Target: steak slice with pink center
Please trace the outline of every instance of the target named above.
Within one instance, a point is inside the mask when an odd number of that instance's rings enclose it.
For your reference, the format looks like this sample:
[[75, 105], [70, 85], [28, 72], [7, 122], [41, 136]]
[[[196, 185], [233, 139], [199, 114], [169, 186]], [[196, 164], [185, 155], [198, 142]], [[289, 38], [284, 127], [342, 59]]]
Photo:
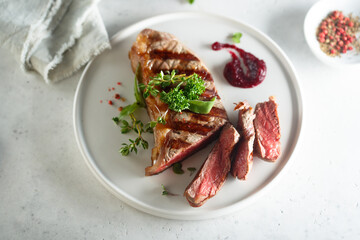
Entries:
[[241, 137], [237, 146], [236, 153], [235, 157], [232, 163], [231, 174], [241, 180], [246, 180], [247, 176], [252, 168], [253, 160], [253, 147], [255, 136], [255, 131], [253, 122], [255, 117], [254, 113], [254, 109], [251, 107], [247, 101], [238, 103], [234, 110], [239, 110], [238, 117], [237, 129]]
[[255, 138], [254, 151], [256, 155], [265, 160], [273, 162], [279, 158], [280, 154], [280, 136], [281, 138], [278, 113], [277, 109], [278, 105], [275, 101], [275, 98], [271, 96], [268, 102], [258, 103], [255, 108], [255, 115], [254, 124], [256, 135], [255, 133]]
[[184, 195], [187, 199], [189, 203], [192, 207], [199, 207], [204, 204], [206, 200], [216, 195], [216, 194], [220, 189], [225, 181], [231, 167], [231, 154], [235, 145], [239, 139], [239, 135], [235, 128], [228, 122], [223, 128], [221, 132], [220, 137], [218, 141], [215, 145], [199, 171], [191, 183], [189, 184], [184, 193]]

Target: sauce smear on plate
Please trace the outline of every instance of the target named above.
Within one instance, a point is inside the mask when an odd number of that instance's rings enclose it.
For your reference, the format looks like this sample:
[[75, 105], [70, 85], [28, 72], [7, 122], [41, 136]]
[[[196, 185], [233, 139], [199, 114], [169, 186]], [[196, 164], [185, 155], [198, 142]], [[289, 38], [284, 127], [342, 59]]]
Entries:
[[231, 44], [216, 42], [212, 44], [212, 49], [216, 51], [226, 48], [229, 49], [234, 49], [240, 56], [236, 55], [234, 51], [229, 51], [232, 57], [232, 61], [227, 63], [224, 69], [224, 76], [231, 85], [236, 87], [245, 88], [251, 88], [256, 86], [260, 84], [265, 79], [266, 73], [266, 65], [264, 61], [259, 59], [252, 54], [241, 49]]

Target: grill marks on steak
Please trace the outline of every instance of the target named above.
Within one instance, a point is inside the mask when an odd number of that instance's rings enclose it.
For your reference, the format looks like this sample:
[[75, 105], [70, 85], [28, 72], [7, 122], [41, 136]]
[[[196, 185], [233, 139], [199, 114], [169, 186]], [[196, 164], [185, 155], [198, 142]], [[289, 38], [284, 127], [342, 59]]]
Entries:
[[166, 125], [157, 124], [154, 130], [155, 147], [152, 150], [152, 166], [145, 168], [145, 175], [153, 175], [159, 173], [177, 162], [182, 160], [205, 146], [217, 136], [221, 128], [228, 120], [227, 115], [218, 95], [211, 75], [202, 62], [188, 49], [182, 44], [172, 35], [168, 33], [160, 32], [149, 29], [144, 29], [138, 36], [129, 53], [132, 68], [134, 73], [139, 65], [141, 67], [137, 77], [141, 83], [148, 84], [152, 77], [161, 71], [167, 71], [176, 70], [180, 74], [184, 73], [188, 75], [195, 73], [199, 74], [205, 81], [206, 91], [200, 96], [200, 100], [210, 100], [215, 96], [217, 98], [213, 107], [209, 114], [203, 115], [185, 111], [181, 114], [168, 109], [168, 106], [160, 100], [159, 96], [155, 97], [151, 96], [145, 99], [149, 116], [152, 121], [156, 121], [159, 116], [163, 116], [166, 112]]
[[191, 206], [195, 207], [199, 207], [204, 204], [206, 200], [212, 197], [219, 191], [226, 179], [231, 167], [231, 153], [234, 147], [239, 139], [239, 134], [233, 126], [228, 122], [223, 128], [221, 132], [220, 137], [195, 177], [185, 190], [184, 195], [188, 201]]
[[231, 174], [241, 180], [246, 180], [247, 176], [250, 171], [252, 167], [253, 161], [253, 147], [255, 136], [255, 131], [253, 122], [255, 117], [254, 113], [254, 109], [250, 107], [249, 103], [246, 101], [238, 103], [234, 110], [239, 110], [238, 117], [237, 129], [241, 137], [237, 146], [237, 151], [234, 159], [232, 165]]
[[274, 162], [280, 155], [280, 130], [279, 119], [277, 109], [277, 104], [274, 97], [269, 97], [269, 101], [257, 104], [255, 108], [255, 112], [256, 116], [254, 122], [256, 133], [254, 148], [256, 154], [261, 158], [268, 161]]
[[164, 59], [174, 59], [176, 55], [176, 60], [173, 61], [175, 62], [188, 61], [186, 62], [193, 61], [199, 61], [199, 59], [197, 57], [190, 53], [181, 53], [175, 54], [172, 52], [163, 51], [159, 50], [155, 50], [150, 53], [150, 58], [153, 59], [158, 59], [161, 61]]

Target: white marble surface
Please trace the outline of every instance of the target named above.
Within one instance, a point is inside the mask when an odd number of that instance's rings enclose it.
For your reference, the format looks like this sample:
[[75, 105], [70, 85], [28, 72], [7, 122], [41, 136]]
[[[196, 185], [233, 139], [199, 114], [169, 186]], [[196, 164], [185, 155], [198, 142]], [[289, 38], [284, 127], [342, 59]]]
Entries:
[[250, 23], [273, 38], [288, 55], [297, 70], [302, 88], [305, 113], [302, 139], [292, 160], [293, 164], [266, 196], [245, 209], [227, 216], [203, 221], [178, 221], [159, 218], [137, 211], [114, 197], [96, 180], [86, 166], [76, 145], [72, 123], [72, 106], [79, 75], [54, 85], [47, 85], [38, 76], [24, 74], [6, 48], [0, 51], [0, 239], [288, 239], [360, 239], [360, 158], [357, 152], [360, 130], [360, 69], [335, 69], [327, 66], [317, 60], [306, 45], [302, 30], [303, 20], [306, 12], [315, 1], [258, 0], [250, 1], [226, 0], [198, 0], [192, 5], [182, 0], [112, 0], [104, 0], [98, 5], [110, 36], [127, 26], [141, 19], [163, 13], [187, 10], [207, 11], [229, 16]]

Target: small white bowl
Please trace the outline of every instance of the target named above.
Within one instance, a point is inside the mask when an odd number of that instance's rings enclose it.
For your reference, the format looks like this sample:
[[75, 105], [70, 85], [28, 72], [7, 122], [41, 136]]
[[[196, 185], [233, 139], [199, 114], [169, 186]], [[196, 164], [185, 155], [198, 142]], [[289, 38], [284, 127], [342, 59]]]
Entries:
[[[356, 50], [349, 51], [345, 54], [341, 54], [341, 57], [332, 57], [325, 54], [320, 48], [319, 42], [316, 37], [316, 31], [319, 25], [324, 18], [331, 12], [335, 10], [342, 11], [345, 16], [351, 13], [355, 16], [360, 16], [360, 0], [323, 0], [314, 4], [310, 9], [307, 14], [305, 18], [304, 25], [304, 30], [305, 38], [310, 48], [315, 55], [317, 57], [323, 62], [332, 66], [342, 67], [343, 66], [360, 66], [360, 53], [356, 53]], [[358, 33], [357, 38], [360, 37]]]

